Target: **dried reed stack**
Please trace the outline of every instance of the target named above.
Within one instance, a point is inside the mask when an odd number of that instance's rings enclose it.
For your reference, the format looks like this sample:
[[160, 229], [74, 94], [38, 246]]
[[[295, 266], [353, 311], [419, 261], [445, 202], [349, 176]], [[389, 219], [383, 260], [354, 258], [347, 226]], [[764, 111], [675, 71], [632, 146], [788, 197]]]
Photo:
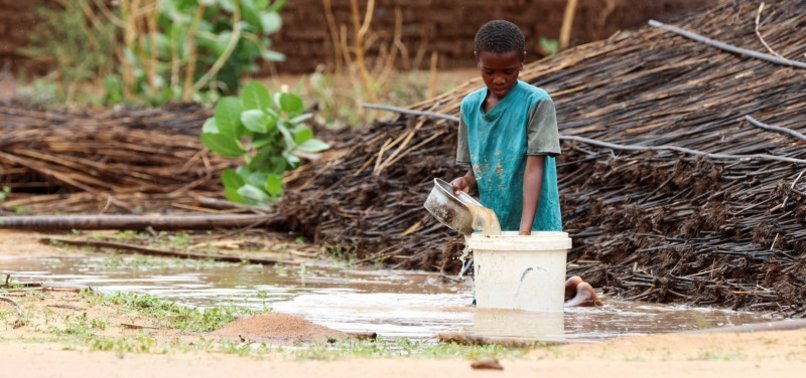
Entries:
[[9, 106], [0, 106], [0, 186], [10, 186], [13, 196], [0, 204], [3, 212], [48, 213], [128, 213], [148, 211], [159, 211], [175, 206], [194, 209], [196, 195], [219, 195], [220, 185], [214, 175], [231, 163], [210, 155], [198, 142], [199, 125], [210, 116], [209, 112], [196, 106], [163, 110], [134, 110], [100, 113], [65, 113], [30, 110]]

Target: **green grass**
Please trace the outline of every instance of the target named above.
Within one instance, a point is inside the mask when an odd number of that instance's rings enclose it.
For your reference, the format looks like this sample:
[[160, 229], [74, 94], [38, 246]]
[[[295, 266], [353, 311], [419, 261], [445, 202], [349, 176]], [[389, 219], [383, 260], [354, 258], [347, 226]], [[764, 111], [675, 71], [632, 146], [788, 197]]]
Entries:
[[115, 305], [155, 319], [161, 327], [186, 331], [201, 332], [206, 332], [218, 329], [242, 315], [255, 315], [254, 311], [248, 309], [232, 306], [220, 306], [203, 310], [186, 306], [148, 294], [117, 293], [103, 295], [85, 291], [82, 295], [93, 305]]
[[734, 349], [729, 351], [720, 351], [703, 348], [699, 350], [698, 355], [692, 360], [717, 361], [738, 361], [747, 360], [748, 356], [744, 353], [738, 349]]
[[368, 358], [372, 357], [391, 358], [433, 358], [437, 359], [452, 358], [462, 358], [470, 360], [476, 360], [486, 358], [523, 357], [530, 348], [513, 348], [496, 345], [461, 345], [453, 343], [434, 343], [433, 341], [404, 338], [380, 338], [376, 340], [362, 340], [348, 339], [326, 344], [318, 344], [286, 351], [288, 355], [298, 360], [333, 360], [349, 358]]

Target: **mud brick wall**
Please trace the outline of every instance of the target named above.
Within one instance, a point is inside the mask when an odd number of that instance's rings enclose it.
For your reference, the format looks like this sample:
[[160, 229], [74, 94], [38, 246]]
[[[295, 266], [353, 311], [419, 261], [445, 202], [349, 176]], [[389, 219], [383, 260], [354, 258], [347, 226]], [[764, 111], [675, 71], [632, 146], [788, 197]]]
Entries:
[[[519, 25], [527, 38], [528, 61], [539, 57], [539, 37], [558, 39], [567, 0], [377, 0], [370, 30], [379, 38], [373, 46], [388, 45], [392, 39], [396, 9], [400, 10], [403, 22], [402, 39], [411, 57], [423, 47], [427, 54], [419, 68], [427, 68], [431, 51], [439, 52], [439, 68], [471, 67], [474, 63], [472, 54], [474, 36], [479, 26], [492, 19], [507, 19]], [[668, 21], [693, 10], [718, 3], [718, 0], [579, 0], [572, 33], [572, 44], [579, 44], [609, 37], [617, 31], [644, 25], [649, 18]], [[335, 60], [335, 53], [325, 14], [322, 0], [291, 0], [283, 13], [284, 27], [274, 39], [275, 48], [288, 56], [287, 61], [276, 65], [279, 72], [308, 72], [321, 63], [333, 68]], [[332, 12], [337, 24], [348, 26], [348, 35], [352, 36], [350, 0], [331, 0]], [[368, 1], [362, 0], [360, 4], [363, 13]]]
[[[526, 35], [529, 61], [537, 58], [539, 37], [558, 38], [566, 0], [377, 0], [370, 30], [376, 40], [370, 54], [378, 52], [378, 46], [388, 46], [392, 40], [396, 9], [400, 10], [403, 22], [402, 39], [410, 58], [397, 60], [399, 66], [410, 64], [419, 50], [425, 53], [419, 68], [427, 68], [431, 52], [436, 51], [439, 55], [439, 68], [471, 67], [473, 63], [472, 51], [474, 34], [480, 25], [491, 19], [501, 18], [516, 22]], [[282, 14], [284, 25], [280, 32], [273, 37], [275, 49], [287, 54], [287, 61], [265, 67], [265, 72], [298, 73], [312, 72], [319, 65], [331, 68], [335, 65], [335, 54], [322, 0], [290, 0]], [[609, 37], [616, 31], [643, 25], [648, 18], [668, 20], [704, 6], [715, 4], [719, 0], [579, 0], [572, 36], [572, 43], [581, 43]], [[38, 6], [55, 4], [57, 0], [0, 0], [0, 68], [13, 69], [32, 66], [20, 51], [27, 44], [27, 34], [36, 24], [35, 11]], [[331, 0], [333, 14], [337, 25], [348, 25], [348, 34], [352, 36], [351, 27], [350, 0]], [[368, 1], [360, 0], [359, 4], [363, 11]]]
[[0, 67], [4, 70], [12, 70], [18, 67], [26, 61], [20, 50], [27, 44], [29, 32], [36, 23], [35, 17], [37, 8], [42, 5], [47, 4], [53, 4], [55, 0], [0, 0]]

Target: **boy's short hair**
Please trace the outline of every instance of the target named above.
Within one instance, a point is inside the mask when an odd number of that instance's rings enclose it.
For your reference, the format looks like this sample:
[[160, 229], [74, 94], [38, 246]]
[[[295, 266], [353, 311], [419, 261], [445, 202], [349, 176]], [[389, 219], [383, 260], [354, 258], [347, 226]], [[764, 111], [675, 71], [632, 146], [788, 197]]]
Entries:
[[482, 52], [503, 53], [514, 51], [518, 52], [523, 57], [525, 54], [525, 38], [522, 32], [514, 23], [503, 20], [494, 20], [486, 23], [477, 31], [475, 38], [475, 47], [474, 54], [478, 55]]

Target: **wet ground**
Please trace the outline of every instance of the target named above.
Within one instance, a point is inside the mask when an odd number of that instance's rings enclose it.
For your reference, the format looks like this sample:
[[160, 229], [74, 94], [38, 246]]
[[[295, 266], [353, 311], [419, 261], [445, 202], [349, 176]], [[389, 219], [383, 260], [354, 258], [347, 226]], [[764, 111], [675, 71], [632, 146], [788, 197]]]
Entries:
[[235, 305], [260, 310], [270, 308], [274, 311], [302, 316], [312, 322], [346, 332], [375, 332], [384, 337], [432, 338], [441, 333], [464, 332], [481, 336], [526, 338], [553, 341], [595, 341], [618, 336], [676, 332], [770, 320], [762, 314], [622, 301], [604, 296], [606, 306], [597, 308], [571, 308], [558, 315], [478, 309], [471, 305], [473, 297], [472, 279], [462, 280], [430, 273], [356, 269], [332, 266], [279, 266], [273, 267], [125, 256], [102, 257], [74, 256], [38, 258], [0, 257], [0, 274], [9, 274], [18, 282], [46, 282], [59, 285], [86, 285], [102, 292], [128, 291], [151, 294], [193, 306]]

